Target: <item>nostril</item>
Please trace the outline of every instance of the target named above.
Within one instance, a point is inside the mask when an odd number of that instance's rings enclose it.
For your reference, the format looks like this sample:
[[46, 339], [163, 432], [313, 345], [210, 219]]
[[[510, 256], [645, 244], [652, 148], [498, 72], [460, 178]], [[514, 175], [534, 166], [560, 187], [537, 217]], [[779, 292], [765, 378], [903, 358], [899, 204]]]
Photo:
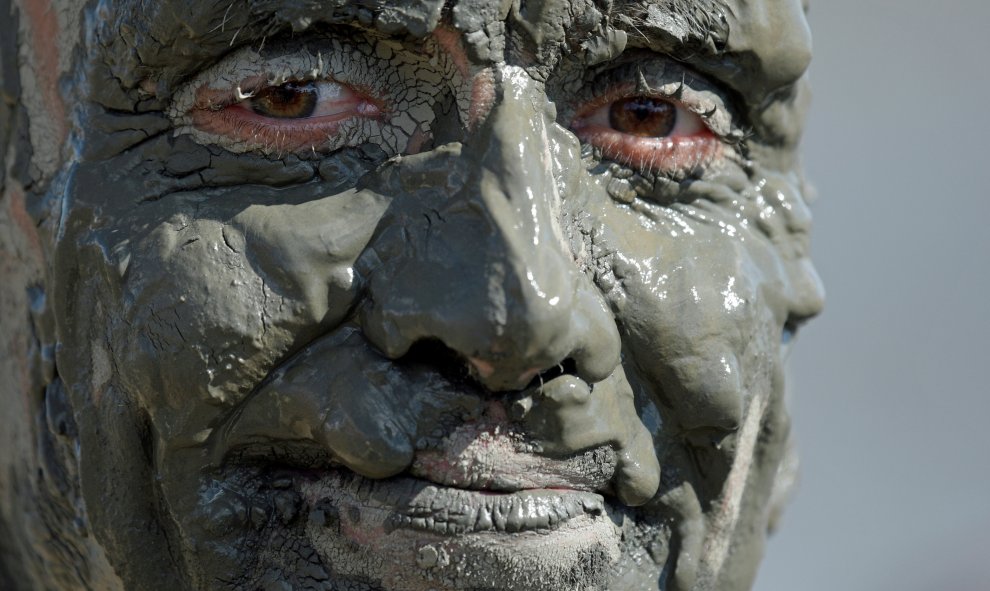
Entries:
[[570, 375], [577, 376], [578, 374], [576, 361], [572, 358], [566, 358], [558, 364], [538, 373], [527, 386], [527, 388], [537, 387], [563, 375]]
[[[415, 368], [438, 374], [453, 385], [472, 390], [481, 389], [490, 390], [485, 383], [485, 377], [478, 366], [479, 359], [467, 358], [438, 339], [430, 338], [417, 341], [410, 347], [406, 354], [394, 361], [397, 365], [411, 369]], [[519, 390], [540, 386], [564, 375], [579, 376], [577, 362], [572, 358], [566, 358], [557, 364], [537, 373], [534, 369], [531, 378], [524, 388], [520, 388], [518, 384], [512, 389]]]
[[409, 348], [408, 352], [395, 362], [399, 365], [408, 367], [415, 366], [427, 366], [430, 371], [437, 373], [453, 384], [469, 385], [473, 388], [478, 387], [470, 373], [467, 362], [464, 357], [438, 339], [423, 339], [416, 342]]

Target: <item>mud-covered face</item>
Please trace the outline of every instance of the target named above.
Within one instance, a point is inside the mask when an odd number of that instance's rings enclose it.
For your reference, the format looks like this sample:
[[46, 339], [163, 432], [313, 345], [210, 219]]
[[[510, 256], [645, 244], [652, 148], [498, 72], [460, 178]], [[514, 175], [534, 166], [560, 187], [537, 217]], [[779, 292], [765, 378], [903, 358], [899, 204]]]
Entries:
[[[809, 44], [803, 9], [797, 0], [562, 1], [424, 0], [396, 3], [354, 1], [134, 2], [119, 0], [79, 8], [58, 1], [59, 26], [83, 30], [79, 44], [58, 46], [78, 67], [62, 78], [68, 125], [65, 154], [47, 186], [53, 229], [48, 304], [55, 313], [56, 369], [75, 417], [85, 520], [125, 588], [422, 590], [745, 589], [750, 585], [786, 463], [788, 424], [783, 405], [782, 361], [794, 326], [817, 312], [822, 295], [806, 254], [809, 220], [794, 152], [802, 123]], [[33, 143], [58, 132], [35, 122], [46, 110], [28, 105]]]

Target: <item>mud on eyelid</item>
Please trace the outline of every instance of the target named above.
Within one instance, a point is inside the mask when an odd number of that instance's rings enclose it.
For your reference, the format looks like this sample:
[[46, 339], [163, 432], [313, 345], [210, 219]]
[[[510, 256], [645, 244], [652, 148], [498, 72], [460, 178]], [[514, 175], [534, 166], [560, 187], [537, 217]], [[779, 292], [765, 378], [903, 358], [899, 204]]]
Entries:
[[[325, 140], [311, 150], [324, 153], [374, 140], [391, 156], [403, 152], [413, 134], [428, 132], [435, 115], [431, 107], [445, 73], [446, 64], [429, 63], [426, 57], [395, 50], [399, 44], [387, 40], [367, 39], [352, 41], [334, 36], [270, 45], [262, 52], [250, 47], [237, 51], [197, 75], [176, 92], [169, 111], [176, 135], [189, 134], [197, 143], [218, 146], [234, 153], [254, 151], [278, 157], [293, 150], [287, 150], [262, 137], [246, 140], [205, 128], [196, 121], [213, 113], [218, 120], [224, 116], [224, 109], [250, 97], [262, 88], [281, 85], [287, 82], [317, 80], [338, 82], [381, 103], [382, 117], [373, 119], [356, 117], [343, 121], [326, 135]], [[250, 125], [247, 121], [230, 125]]]
[[578, 66], [581, 76], [550, 82], [551, 92], [566, 99], [558, 101], [558, 123], [569, 128], [579, 114], [606, 104], [623, 96], [642, 94], [673, 100], [687, 110], [697, 115], [720, 144], [716, 157], [711, 161], [699, 162], [698, 166], [669, 170], [640, 170], [631, 164], [610, 159], [601, 147], [582, 142], [582, 156], [592, 174], [599, 178], [612, 198], [628, 204], [643, 198], [654, 206], [694, 200], [700, 197], [691, 190], [696, 181], [718, 175], [727, 163], [744, 164], [746, 131], [739, 123], [738, 112], [726, 93], [716, 85], [678, 62], [652, 52], [633, 51], [608, 64], [584, 70]]
[[636, 93], [642, 93], [657, 97], [676, 100], [688, 110], [698, 115], [715, 135], [726, 143], [735, 144], [745, 138], [745, 132], [739, 124], [735, 109], [723, 91], [716, 85], [679, 63], [663, 56], [651, 53], [631, 52], [616, 62], [588, 70], [579, 84], [562, 84], [558, 92], [569, 98], [559, 103], [561, 121], [570, 121], [580, 109], [599, 98], [615, 94], [618, 89], [626, 88]]

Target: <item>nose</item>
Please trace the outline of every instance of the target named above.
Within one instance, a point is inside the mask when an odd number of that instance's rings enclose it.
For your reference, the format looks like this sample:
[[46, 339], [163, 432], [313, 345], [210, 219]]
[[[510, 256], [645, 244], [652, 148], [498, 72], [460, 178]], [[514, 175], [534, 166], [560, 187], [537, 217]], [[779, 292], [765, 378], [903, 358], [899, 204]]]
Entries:
[[467, 136], [463, 144], [447, 144], [430, 153], [412, 156], [393, 164], [386, 190], [399, 191], [370, 246], [375, 260], [361, 314], [362, 328], [369, 340], [391, 358], [401, 357], [417, 340], [440, 340], [470, 364], [475, 378], [492, 391], [521, 389], [542, 371], [571, 359], [577, 374], [592, 384], [610, 375], [619, 362], [620, 343], [617, 329], [602, 296], [578, 267], [561, 224], [561, 210], [568, 195], [560, 188], [578, 185], [561, 179], [580, 170], [579, 151], [574, 137], [555, 125], [552, 109], [542, 87], [520, 68], [505, 66], [495, 74], [495, 100], [485, 122]]

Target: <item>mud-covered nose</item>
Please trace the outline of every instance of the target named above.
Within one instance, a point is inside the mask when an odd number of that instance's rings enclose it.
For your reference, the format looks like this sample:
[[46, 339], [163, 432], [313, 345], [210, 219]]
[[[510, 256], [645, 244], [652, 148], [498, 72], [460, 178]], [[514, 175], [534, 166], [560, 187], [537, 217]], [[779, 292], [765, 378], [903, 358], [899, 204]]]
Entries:
[[558, 182], [563, 174], [579, 170], [580, 163], [574, 138], [555, 125], [545, 92], [522, 69], [506, 65], [496, 74], [496, 100], [484, 123], [467, 137], [462, 145], [452, 144], [395, 163], [378, 189], [400, 192], [370, 247], [377, 259], [368, 286], [368, 298], [360, 316], [366, 336], [390, 357], [399, 358], [419, 339], [438, 339], [464, 357], [480, 381], [491, 390], [521, 389], [538, 373], [571, 358], [579, 376], [592, 383], [609, 375], [619, 362], [619, 337], [610, 312], [590, 280], [579, 270], [560, 226], [561, 207], [568, 198], [559, 187], [579, 184]]

